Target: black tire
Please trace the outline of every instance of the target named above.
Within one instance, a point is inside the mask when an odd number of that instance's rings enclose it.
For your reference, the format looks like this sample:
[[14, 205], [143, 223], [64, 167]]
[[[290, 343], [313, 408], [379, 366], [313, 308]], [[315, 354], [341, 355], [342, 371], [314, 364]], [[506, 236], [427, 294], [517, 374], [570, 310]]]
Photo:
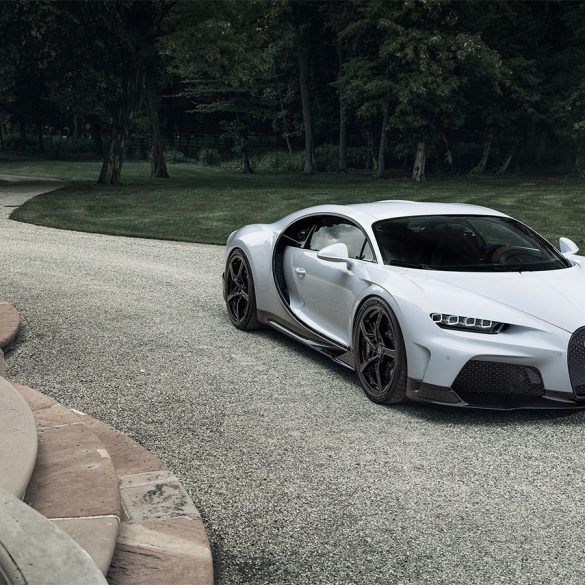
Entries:
[[377, 403], [388, 404], [396, 404], [406, 401], [407, 371], [407, 360], [403, 337], [396, 317], [390, 307], [381, 298], [372, 298], [365, 301], [359, 310], [354, 321], [353, 340], [353, 350], [356, 373], [364, 391], [370, 400]]
[[253, 330], [261, 328], [261, 324], [258, 320], [253, 279], [249, 263], [243, 251], [238, 248], [231, 253], [227, 261], [224, 276], [224, 296], [228, 315], [233, 325], [240, 330]]

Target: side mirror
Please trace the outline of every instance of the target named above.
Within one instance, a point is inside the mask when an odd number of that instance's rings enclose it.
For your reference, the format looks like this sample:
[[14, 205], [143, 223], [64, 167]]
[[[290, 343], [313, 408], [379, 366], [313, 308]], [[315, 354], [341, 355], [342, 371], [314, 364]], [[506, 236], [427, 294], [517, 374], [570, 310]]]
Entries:
[[347, 246], [342, 243], [335, 243], [324, 247], [317, 253], [317, 258], [327, 261], [340, 263], [345, 262], [349, 267], [352, 261], [349, 259]]
[[559, 244], [561, 253], [565, 256], [577, 254], [579, 250], [578, 246], [571, 240], [562, 236], [559, 240]]

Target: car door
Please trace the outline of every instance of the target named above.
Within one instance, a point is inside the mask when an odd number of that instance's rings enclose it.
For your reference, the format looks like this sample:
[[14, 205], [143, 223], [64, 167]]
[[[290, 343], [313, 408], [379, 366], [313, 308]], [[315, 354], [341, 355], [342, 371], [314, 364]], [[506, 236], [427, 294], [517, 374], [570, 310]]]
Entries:
[[344, 243], [348, 249], [348, 256], [355, 262], [375, 262], [371, 245], [364, 232], [356, 225], [347, 219], [334, 216], [321, 216], [303, 248], [290, 248], [285, 255], [285, 276], [290, 296], [290, 308], [299, 319], [317, 331], [347, 346], [351, 345], [348, 330], [349, 317], [357, 298], [368, 284], [354, 274], [345, 262], [332, 262], [318, 258], [317, 253], [324, 247], [334, 243]]

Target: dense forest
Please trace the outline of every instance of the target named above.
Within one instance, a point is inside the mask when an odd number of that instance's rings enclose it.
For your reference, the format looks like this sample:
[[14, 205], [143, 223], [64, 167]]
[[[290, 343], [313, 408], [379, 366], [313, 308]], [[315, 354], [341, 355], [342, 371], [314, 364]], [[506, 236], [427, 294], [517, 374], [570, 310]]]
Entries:
[[568, 1], [314, 0], [194, 0], [187, 2], [160, 1], [74, 2], [20, 1], [0, 3], [0, 149], [30, 151], [63, 158], [89, 155], [103, 160], [99, 183], [119, 184], [124, 160], [130, 154], [150, 158], [152, 177], [168, 176], [165, 158], [213, 164], [228, 161], [244, 173], [274, 165], [301, 172], [364, 170], [379, 178], [394, 172], [424, 181], [426, 173], [480, 175], [555, 168], [585, 176], [585, 3]]

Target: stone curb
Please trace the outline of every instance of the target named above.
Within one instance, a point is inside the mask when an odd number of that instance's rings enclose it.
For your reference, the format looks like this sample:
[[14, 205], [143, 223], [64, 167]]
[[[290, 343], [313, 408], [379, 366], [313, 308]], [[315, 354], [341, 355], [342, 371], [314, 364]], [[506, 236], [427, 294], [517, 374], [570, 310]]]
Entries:
[[22, 499], [34, 469], [37, 456], [38, 441], [35, 420], [26, 402], [15, 388], [0, 376], [0, 488], [18, 498]]
[[120, 519], [122, 511], [117, 476], [107, 450], [99, 439], [80, 419], [74, 412], [50, 398], [22, 385], [14, 385], [26, 401], [35, 418], [38, 435], [39, 449], [35, 468], [26, 491], [25, 502], [42, 514], [77, 542], [90, 555], [104, 576], [109, 568], [118, 536]]
[[18, 311], [9, 303], [5, 301], [0, 301], [0, 348], [7, 348], [12, 345], [16, 337], [20, 324], [20, 319]]
[[[16, 386], [34, 412], [40, 432], [66, 426], [82, 426], [99, 440], [113, 465], [117, 476], [121, 501], [121, 521], [116, 546], [107, 577], [109, 585], [137, 585], [155, 583], [172, 583], [176, 585], [213, 585], [213, 566], [210, 545], [199, 512], [178, 480], [161, 461], [125, 434], [83, 413], [66, 408], [45, 395], [23, 386]], [[55, 520], [57, 524], [67, 532], [83, 547], [89, 549], [94, 533], [86, 518], [81, 517]], [[99, 559], [93, 542], [94, 550], [87, 550], [103, 569], [104, 562]], [[87, 505], [80, 501], [76, 509], [84, 510]], [[59, 522], [63, 520], [76, 520], [76, 524]], [[51, 504], [54, 510], [59, 508], [56, 501]], [[74, 493], [68, 493], [68, 499], [76, 498]], [[39, 483], [39, 494], [44, 484]], [[150, 562], [143, 562], [146, 556]]]
[[89, 555], [63, 531], [36, 511], [8, 493], [0, 489], [0, 513], [2, 520], [0, 524], [0, 583], [6, 583], [6, 579], [13, 585], [81, 585], [107, 585], [105, 578], [97, 569]]

